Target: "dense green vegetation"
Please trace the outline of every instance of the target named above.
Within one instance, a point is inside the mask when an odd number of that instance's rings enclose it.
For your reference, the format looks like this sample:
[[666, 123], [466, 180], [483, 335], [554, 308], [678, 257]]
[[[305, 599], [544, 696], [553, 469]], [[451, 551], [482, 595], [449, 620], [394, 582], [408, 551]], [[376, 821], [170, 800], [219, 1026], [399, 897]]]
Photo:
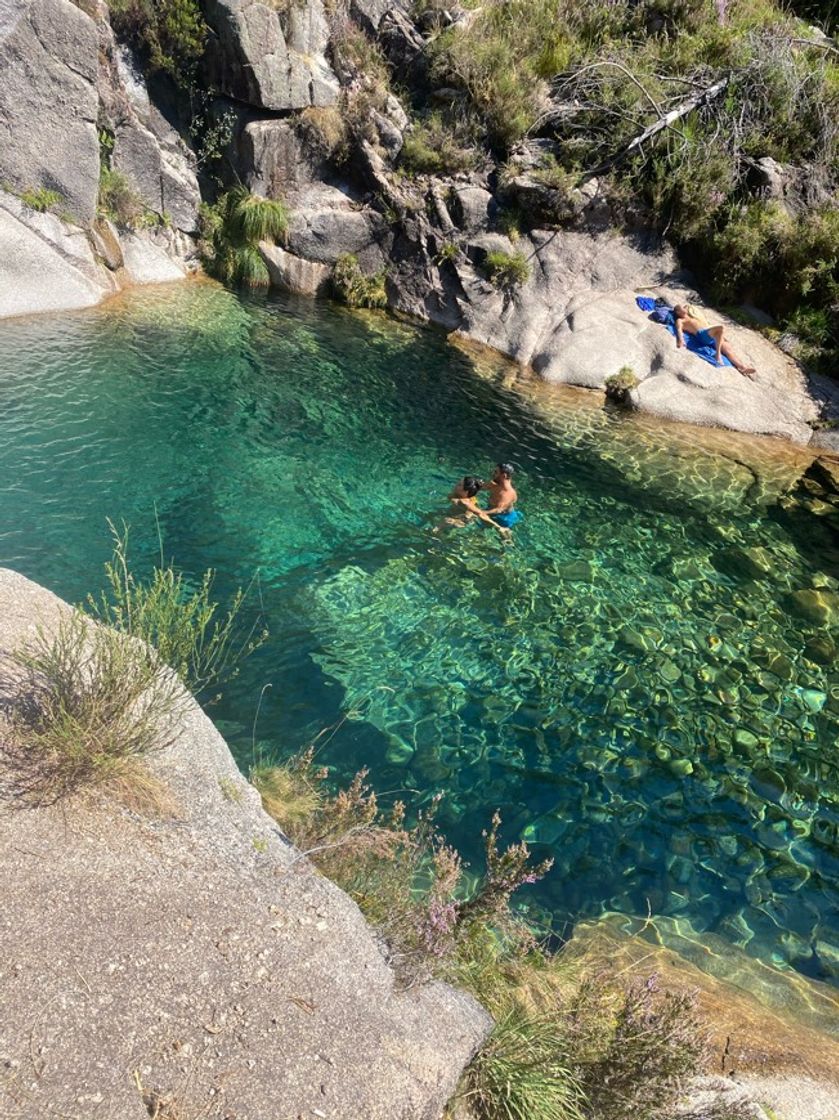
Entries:
[[[651, 225], [672, 240], [704, 278], [716, 300], [757, 302], [802, 336], [814, 351], [839, 348], [839, 222], [835, 195], [839, 173], [839, 51], [770, 0], [646, 0], [579, 5], [567, 0], [511, 0], [484, 6], [463, 25], [442, 30], [428, 45], [433, 84], [459, 88], [461, 96], [436, 128], [470, 128], [475, 146], [487, 146], [513, 177], [522, 158], [521, 144], [536, 136], [553, 143], [531, 177], [562, 194], [596, 174], [618, 223]], [[781, 164], [781, 197], [771, 198], [757, 161], [767, 157]], [[830, 21], [829, 3], [815, 13]], [[638, 138], [658, 124], [658, 129], [639, 145]], [[659, 124], [668, 112], [676, 114], [666, 127]]]
[[257, 247], [260, 241], [279, 241], [284, 238], [288, 224], [288, 213], [283, 201], [256, 196], [240, 185], [223, 194], [214, 205], [202, 204], [200, 212], [202, 261], [209, 272], [225, 282], [251, 287], [263, 287], [269, 284], [268, 268]]
[[385, 283], [385, 272], [382, 270], [370, 275], [365, 274], [355, 254], [345, 253], [338, 257], [333, 269], [332, 282], [336, 295], [350, 307], [377, 308], [385, 307], [387, 302]]
[[151, 69], [164, 71], [178, 81], [191, 83], [205, 47], [208, 31], [198, 0], [109, 0], [111, 21], [117, 34], [143, 52]]

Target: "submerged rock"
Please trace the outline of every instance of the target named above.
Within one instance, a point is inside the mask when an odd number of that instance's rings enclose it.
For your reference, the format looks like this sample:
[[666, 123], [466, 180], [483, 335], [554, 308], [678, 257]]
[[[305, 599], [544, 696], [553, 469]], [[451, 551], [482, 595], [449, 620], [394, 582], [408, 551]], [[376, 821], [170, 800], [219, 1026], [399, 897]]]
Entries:
[[839, 593], [823, 589], [801, 589], [789, 593], [786, 597], [786, 602], [791, 612], [800, 616], [808, 621], [822, 625], [839, 620]]

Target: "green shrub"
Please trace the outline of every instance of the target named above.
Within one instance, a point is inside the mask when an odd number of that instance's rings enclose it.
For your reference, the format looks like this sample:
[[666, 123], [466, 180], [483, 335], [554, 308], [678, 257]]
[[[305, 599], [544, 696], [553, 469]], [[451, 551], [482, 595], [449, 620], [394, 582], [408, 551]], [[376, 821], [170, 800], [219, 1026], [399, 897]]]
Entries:
[[630, 392], [639, 385], [639, 380], [633, 369], [628, 366], [623, 366], [619, 372], [606, 378], [605, 383], [605, 393], [608, 398], [622, 405], [628, 403]]
[[693, 995], [660, 990], [654, 974], [645, 980], [635, 980], [625, 988], [615, 987], [599, 979], [584, 981], [565, 1008], [568, 1023], [575, 1025], [572, 1056], [577, 1065], [589, 1114], [601, 1120], [669, 1120], [689, 1078], [702, 1068], [707, 1058], [707, 1036], [696, 1015]]
[[365, 275], [361, 269], [356, 254], [347, 253], [341, 255], [334, 265], [332, 279], [336, 293], [341, 300], [351, 307], [382, 308], [387, 305], [384, 269], [372, 275]]
[[26, 206], [38, 212], [46, 212], [63, 202], [63, 196], [58, 192], [49, 188], [41, 187], [36, 189], [32, 189], [21, 192], [19, 196]]
[[514, 1009], [497, 1024], [490, 1038], [469, 1068], [466, 1092], [476, 1116], [484, 1120], [582, 1120], [583, 1097], [569, 1053], [567, 1031], [554, 1020], [545, 1016], [529, 1017]]
[[[708, 265], [713, 272], [715, 292], [722, 301], [747, 298], [768, 307], [815, 351], [822, 349], [826, 366], [831, 366], [835, 360], [827, 357], [839, 348], [839, 323], [836, 316], [839, 303], [839, 210], [828, 208], [792, 215], [776, 204], [753, 202], [731, 212], [714, 237], [708, 250]], [[819, 360], [818, 352], [807, 355], [812, 360]]]
[[[533, 864], [525, 843], [499, 848], [499, 814], [484, 835], [484, 872], [467, 886], [461, 857], [443, 841], [433, 822], [437, 799], [412, 827], [406, 824], [404, 805], [396, 803], [390, 813], [382, 812], [362, 770], [348, 787], [330, 793], [326, 768], [316, 766], [314, 747], [282, 766], [257, 765], [251, 774], [265, 807], [303, 854], [354, 898], [368, 919], [382, 932], [403, 981], [434, 975], [471, 991], [496, 1017], [497, 1028], [465, 1074], [452, 1114], [497, 1120], [672, 1120], [689, 1078], [703, 1070], [707, 1042], [690, 996], [660, 990], [655, 976], [620, 981], [608, 972], [608, 961], [588, 950], [546, 952], [511, 908], [511, 900], [522, 885], [536, 881], [549, 871], [550, 863]], [[725, 1117], [709, 1110], [706, 1120], [746, 1120], [747, 1111]]]
[[228, 609], [222, 614], [213, 598], [214, 572], [208, 569], [196, 586], [190, 586], [182, 573], [170, 565], [155, 566], [148, 580], [138, 579], [131, 570], [128, 555], [128, 530], [125, 526], [121, 534], [109, 521], [114, 546], [112, 559], [106, 564], [107, 589], [98, 596], [89, 596], [86, 605], [89, 612], [104, 625], [138, 640], [154, 649], [160, 661], [175, 671], [188, 689], [195, 694], [217, 693], [220, 687], [238, 674], [241, 661], [267, 641], [268, 633], [255, 622], [248, 626], [241, 621], [247, 593], [240, 588], [235, 593]]
[[209, 31], [197, 0], [110, 0], [109, 7], [111, 21], [117, 36], [127, 41], [142, 51], [152, 69], [164, 71], [178, 81], [191, 85], [194, 81], [196, 69], [204, 51]]
[[509, 289], [520, 286], [528, 280], [531, 274], [531, 267], [523, 253], [518, 251], [512, 255], [500, 250], [492, 250], [486, 254], [485, 266], [490, 280], [497, 288]]
[[[535, 882], [550, 870], [550, 861], [533, 866], [528, 847], [522, 843], [498, 850], [499, 815], [484, 835], [486, 862], [485, 873], [467, 891], [460, 856], [441, 839], [434, 822], [437, 798], [412, 827], [406, 827], [404, 806], [397, 801], [390, 813], [383, 813], [366, 781], [367, 771], [359, 772], [349, 786], [332, 795], [327, 788], [328, 770], [315, 766], [313, 748], [282, 766], [255, 765], [250, 777], [262, 796], [264, 807], [302, 851], [308, 854], [315, 864], [353, 897], [370, 921], [383, 932], [406, 977], [424, 974], [452, 975], [459, 969], [460, 948], [489, 929], [508, 930], [514, 925], [509, 912], [510, 898], [523, 883]], [[521, 932], [516, 924], [514, 941]]]
[[399, 160], [401, 167], [410, 172], [416, 173], [453, 175], [474, 168], [478, 155], [473, 147], [463, 146], [459, 141], [456, 132], [446, 124], [439, 113], [432, 113], [425, 121], [417, 123], [405, 137]]
[[122, 227], [129, 227], [138, 221], [143, 215], [146, 209], [140, 197], [125, 174], [102, 164], [100, 168], [100, 174], [98, 204], [99, 212]]

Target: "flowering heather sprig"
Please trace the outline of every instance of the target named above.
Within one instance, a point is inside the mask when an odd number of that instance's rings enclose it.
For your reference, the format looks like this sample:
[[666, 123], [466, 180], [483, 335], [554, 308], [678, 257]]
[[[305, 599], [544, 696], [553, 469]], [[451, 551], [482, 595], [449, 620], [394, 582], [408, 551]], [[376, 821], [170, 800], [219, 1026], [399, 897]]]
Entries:
[[489, 921], [498, 920], [506, 916], [510, 898], [521, 886], [538, 882], [549, 872], [553, 865], [553, 859], [547, 859], [535, 865], [530, 865], [531, 851], [524, 841], [509, 846], [500, 852], [498, 846], [498, 834], [501, 823], [501, 814], [497, 810], [493, 816], [490, 829], [483, 832], [486, 856], [486, 871], [482, 881], [472, 898], [462, 907], [461, 922], [480, 920]]

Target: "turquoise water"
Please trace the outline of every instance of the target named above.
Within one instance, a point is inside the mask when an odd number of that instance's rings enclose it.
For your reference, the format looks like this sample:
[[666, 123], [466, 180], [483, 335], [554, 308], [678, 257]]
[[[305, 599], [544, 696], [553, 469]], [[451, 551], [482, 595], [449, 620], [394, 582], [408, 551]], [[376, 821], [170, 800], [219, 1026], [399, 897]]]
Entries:
[[[479, 831], [500, 806], [507, 838], [525, 837], [557, 860], [553, 873], [523, 899], [533, 915], [566, 932], [577, 918], [607, 912], [660, 916], [687, 936], [717, 935], [765, 961], [827, 979], [839, 977], [839, 681], [831, 651], [838, 624], [837, 537], [829, 522], [778, 496], [795, 471], [795, 452], [765, 452], [765, 472], [723, 455], [737, 440], [655, 427], [605, 411], [588, 397], [511, 384], [508, 370], [478, 365], [435, 333], [294, 300], [239, 300], [211, 285], [135, 294], [94, 312], [0, 323], [0, 560], [76, 601], [97, 585], [109, 548], [105, 517], [129, 520], [138, 569], [156, 558], [155, 507], [169, 553], [191, 574], [215, 566], [222, 594], [260, 571], [260, 595], [272, 635], [212, 713], [246, 770], [255, 753], [278, 758], [308, 744], [324, 727], [319, 756], [344, 776], [368, 765], [380, 791], [420, 804], [442, 789], [444, 829], [477, 863]], [[468, 470], [484, 473], [499, 457], [514, 460], [525, 520], [510, 547], [479, 527], [435, 533], [452, 480]]]

